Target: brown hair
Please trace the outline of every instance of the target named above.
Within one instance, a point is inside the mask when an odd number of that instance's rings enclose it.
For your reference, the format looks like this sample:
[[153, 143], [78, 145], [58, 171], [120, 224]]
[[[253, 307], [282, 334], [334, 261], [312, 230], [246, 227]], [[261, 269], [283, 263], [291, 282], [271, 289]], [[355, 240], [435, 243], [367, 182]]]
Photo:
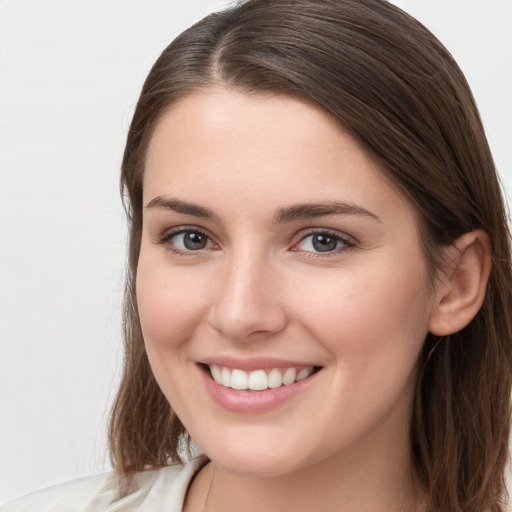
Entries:
[[442, 338], [428, 334], [420, 360], [411, 427], [412, 459], [416, 471], [430, 499], [431, 510], [479, 512], [501, 512], [505, 493], [504, 471], [508, 456], [512, 356], [511, 333], [512, 282], [508, 225], [498, 179], [479, 115], [467, 82], [451, 55], [424, 26], [385, 0], [249, 0], [223, 12], [212, 14], [184, 32], [166, 48], [152, 69], [144, 85], [127, 138], [121, 179], [130, 225], [129, 262], [125, 308], [125, 358], [123, 379], [112, 412], [110, 431], [111, 456], [118, 471], [128, 472], [161, 467], [180, 460], [179, 443], [188, 435], [154, 380], [145, 351], [137, 310], [135, 284], [142, 225], [142, 182], [146, 149], [156, 123], [171, 104], [194, 91], [217, 85], [246, 92], [267, 91], [290, 95], [316, 105], [338, 121], [370, 153], [416, 207], [420, 218], [421, 238], [427, 262], [433, 272], [438, 268], [440, 249], [468, 231], [483, 229], [490, 235], [493, 252], [493, 265], [483, 306], [471, 323], [458, 333]]

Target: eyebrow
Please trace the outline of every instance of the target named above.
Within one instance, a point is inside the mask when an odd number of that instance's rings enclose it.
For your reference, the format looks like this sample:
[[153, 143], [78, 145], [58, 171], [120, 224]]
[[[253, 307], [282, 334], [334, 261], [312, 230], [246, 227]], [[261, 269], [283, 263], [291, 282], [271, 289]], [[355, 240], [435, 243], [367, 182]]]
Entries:
[[[351, 203], [331, 201], [323, 203], [312, 203], [298, 204], [277, 209], [273, 217], [273, 223], [285, 223], [312, 218], [330, 215], [358, 215], [368, 217], [375, 220], [380, 221], [380, 219], [377, 215], [362, 207]], [[176, 199], [168, 198], [161, 196], [157, 196], [146, 205], [146, 208], [163, 208], [184, 214], [212, 220], [217, 222], [221, 221], [219, 217], [213, 210], [191, 203]]]
[[146, 208], [164, 208], [180, 213], [213, 220], [218, 221], [221, 219], [210, 209], [191, 203], [175, 199], [166, 198], [162, 196], [157, 196], [146, 205]]
[[375, 214], [360, 206], [350, 203], [333, 201], [324, 203], [312, 203], [292, 205], [284, 208], [279, 208], [274, 215], [274, 223], [283, 223], [330, 215], [358, 215], [368, 217], [380, 222], [380, 218]]

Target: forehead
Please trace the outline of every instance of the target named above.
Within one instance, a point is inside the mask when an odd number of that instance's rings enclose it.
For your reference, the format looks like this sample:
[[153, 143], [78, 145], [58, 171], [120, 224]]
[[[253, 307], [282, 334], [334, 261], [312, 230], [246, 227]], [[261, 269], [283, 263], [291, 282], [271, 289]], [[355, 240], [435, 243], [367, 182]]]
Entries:
[[[171, 106], [158, 122], [149, 145], [146, 166], [149, 170], [163, 162], [158, 158], [169, 156], [175, 149], [174, 157], [182, 156], [190, 162], [192, 156], [201, 157], [204, 151], [216, 156], [245, 152], [249, 156], [257, 154], [260, 158], [244, 162], [244, 167], [252, 166], [256, 169], [262, 158], [279, 157], [308, 152], [312, 158], [316, 153], [323, 152], [326, 157], [329, 152], [324, 150], [338, 146], [338, 150], [351, 151], [370, 161], [364, 152], [353, 139], [345, 135], [339, 126], [318, 108], [297, 99], [277, 94], [248, 94], [215, 87], [186, 96]], [[308, 141], [305, 148], [303, 141]]]
[[371, 206], [380, 210], [381, 206], [407, 202], [386, 175], [356, 141], [343, 132], [339, 125], [318, 108], [297, 99], [281, 95], [246, 94], [219, 88], [191, 94], [173, 105], [158, 122], [148, 148], [144, 180], [144, 203], [159, 195], [179, 196], [185, 199], [196, 199], [198, 192], [206, 196], [212, 208], [218, 205], [225, 207], [225, 198], [240, 207], [260, 206], [264, 203], [278, 208], [290, 203], [345, 200]]

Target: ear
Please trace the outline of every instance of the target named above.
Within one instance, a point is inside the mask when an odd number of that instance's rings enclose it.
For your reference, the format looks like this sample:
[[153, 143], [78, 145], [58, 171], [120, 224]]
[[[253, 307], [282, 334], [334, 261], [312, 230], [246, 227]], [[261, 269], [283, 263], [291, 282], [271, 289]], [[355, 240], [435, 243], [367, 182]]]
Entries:
[[491, 268], [491, 247], [489, 237], [484, 231], [476, 230], [460, 236], [447, 250], [447, 265], [438, 279], [435, 295], [435, 299], [429, 325], [430, 332], [435, 335], [442, 336], [455, 333], [464, 328], [474, 318], [484, 301], [487, 283]]

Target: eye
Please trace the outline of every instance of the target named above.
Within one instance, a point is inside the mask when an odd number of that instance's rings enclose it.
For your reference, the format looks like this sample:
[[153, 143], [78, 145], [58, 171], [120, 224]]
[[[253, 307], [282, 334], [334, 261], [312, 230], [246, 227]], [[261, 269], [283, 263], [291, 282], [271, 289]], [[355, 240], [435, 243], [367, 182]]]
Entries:
[[348, 249], [354, 246], [355, 242], [348, 238], [340, 235], [328, 232], [318, 232], [314, 233], [311, 233], [303, 237], [300, 242], [296, 245], [295, 250], [314, 253], [325, 253], [338, 252], [341, 250]]
[[162, 244], [169, 244], [174, 251], [179, 252], [192, 252], [207, 249], [214, 247], [214, 244], [206, 234], [196, 229], [178, 229], [180, 230], [165, 234], [158, 242]]

